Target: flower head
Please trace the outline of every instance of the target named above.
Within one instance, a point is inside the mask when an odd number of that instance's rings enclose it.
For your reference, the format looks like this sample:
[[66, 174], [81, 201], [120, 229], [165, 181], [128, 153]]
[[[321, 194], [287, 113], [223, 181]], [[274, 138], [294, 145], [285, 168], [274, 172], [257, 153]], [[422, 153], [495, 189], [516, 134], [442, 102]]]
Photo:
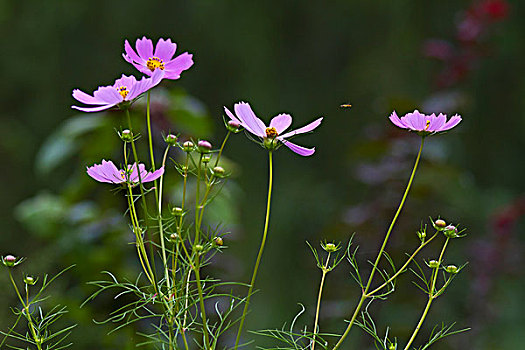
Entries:
[[291, 125], [292, 117], [288, 114], [283, 113], [276, 116], [270, 121], [270, 125], [267, 127], [262, 120], [258, 118], [252, 110], [249, 103], [241, 102], [234, 105], [234, 110], [235, 114], [231, 113], [225, 106], [224, 108], [225, 112], [231, 120], [235, 121], [243, 127], [249, 132], [257, 136], [263, 140], [263, 144], [268, 148], [273, 149], [281, 145], [274, 140], [276, 140], [283, 144], [294, 152], [302, 156], [310, 156], [315, 152], [315, 148], [307, 148], [294, 144], [286, 139], [296, 135], [312, 131], [320, 125], [323, 118], [319, 118], [307, 125], [298, 129], [283, 133]]
[[[136, 184], [139, 183], [139, 174], [137, 170], [136, 162], [132, 165], [128, 165], [128, 168], [124, 170], [117, 168], [112, 161], [108, 161], [102, 160], [102, 164], [95, 164], [91, 167], [87, 167], [87, 172], [90, 177], [100, 182], [111, 183], [115, 184], [126, 183]], [[164, 167], [161, 168], [153, 172], [147, 172], [143, 163], [139, 163], [138, 167], [140, 171], [140, 180], [142, 183], [154, 181], [164, 174]]]
[[392, 122], [392, 123], [401, 128], [417, 132], [419, 135], [424, 136], [448, 130], [454, 127], [461, 122], [462, 118], [457, 114], [452, 117], [447, 121], [447, 115], [440, 113], [437, 117], [435, 114], [427, 115], [421, 113], [416, 109], [413, 113], [407, 113], [404, 117], [399, 118], [394, 110], [389, 118]]
[[110, 86], [103, 86], [98, 88], [93, 94], [93, 96], [89, 95], [78, 89], [73, 90], [73, 97], [80, 102], [89, 105], [94, 105], [97, 107], [84, 107], [72, 106], [72, 108], [85, 112], [96, 112], [108, 109], [122, 103], [131, 102], [143, 93], [157, 85], [162, 79], [164, 75], [164, 72], [160, 70], [156, 72], [149, 78], [144, 77], [139, 81], [133, 76], [128, 76], [124, 75], [115, 81], [114, 85]]
[[131, 46], [127, 40], [125, 41], [123, 57], [126, 61], [130, 63], [142, 73], [151, 76], [157, 71], [162, 71], [165, 73], [164, 78], [169, 79], [179, 79], [182, 72], [190, 68], [193, 64], [192, 54], [186, 52], [173, 58], [177, 47], [177, 43], [172, 43], [170, 39], [165, 40], [161, 38], [157, 43], [154, 51], [152, 41], [144, 36], [142, 39], [137, 39], [136, 44], [136, 52]]

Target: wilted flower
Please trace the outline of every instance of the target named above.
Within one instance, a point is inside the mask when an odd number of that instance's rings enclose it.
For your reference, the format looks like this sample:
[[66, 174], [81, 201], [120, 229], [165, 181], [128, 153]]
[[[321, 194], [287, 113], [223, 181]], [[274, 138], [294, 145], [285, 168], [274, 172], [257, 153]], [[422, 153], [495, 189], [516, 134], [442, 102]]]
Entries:
[[164, 75], [164, 72], [159, 70], [149, 78], [144, 77], [140, 80], [138, 82], [134, 76], [128, 76], [124, 75], [115, 81], [114, 85], [110, 86], [103, 86], [98, 88], [93, 94], [93, 96], [89, 95], [78, 89], [73, 90], [73, 97], [80, 102], [89, 105], [94, 105], [97, 107], [84, 107], [72, 106], [72, 108], [85, 112], [96, 112], [108, 109], [125, 102], [129, 103], [131, 102], [145, 92], [157, 85], [162, 79]]
[[407, 113], [404, 117], [399, 118], [394, 110], [389, 118], [392, 122], [392, 123], [401, 128], [416, 131], [419, 135], [424, 136], [448, 130], [454, 127], [461, 122], [462, 118], [457, 114], [452, 117], [447, 121], [447, 116], [441, 113], [437, 117], [435, 114], [427, 115], [421, 113], [416, 109], [413, 113]]
[[234, 105], [235, 115], [229, 111], [225, 106], [224, 109], [230, 119], [238, 123], [251, 133], [261, 138], [268, 149], [273, 149], [279, 146], [274, 140], [278, 140], [294, 152], [303, 156], [310, 156], [315, 152], [315, 148], [306, 148], [295, 144], [285, 139], [295, 136], [298, 134], [306, 133], [312, 131], [320, 125], [323, 118], [319, 118], [307, 125], [298, 129], [282, 134], [291, 124], [293, 118], [288, 114], [280, 114], [276, 116], [270, 121], [270, 124], [267, 128], [263, 121], [256, 116], [248, 103], [241, 102]]
[[152, 76], [157, 71], [162, 71], [165, 73], [163, 78], [170, 79], [179, 79], [182, 72], [190, 68], [193, 64], [192, 54], [186, 52], [174, 58], [173, 57], [177, 47], [177, 43], [172, 43], [170, 39], [165, 40], [161, 38], [157, 43], [154, 52], [152, 41], [144, 36], [142, 39], [137, 39], [136, 44], [136, 53], [126, 39], [125, 44], [125, 53], [123, 53], [123, 58], [144, 74]]
[[[132, 165], [128, 165], [128, 169], [124, 170], [119, 169], [114, 165], [112, 161], [108, 161], [102, 160], [102, 164], [96, 164], [91, 167], [87, 167], [87, 172], [89, 176], [98, 181], [101, 182], [117, 184], [124, 183], [130, 183], [135, 184], [139, 183], [139, 174], [137, 170], [136, 162]], [[140, 180], [142, 183], [154, 181], [164, 174], [164, 166], [153, 172], [146, 172], [144, 164], [139, 163], [140, 176]]]

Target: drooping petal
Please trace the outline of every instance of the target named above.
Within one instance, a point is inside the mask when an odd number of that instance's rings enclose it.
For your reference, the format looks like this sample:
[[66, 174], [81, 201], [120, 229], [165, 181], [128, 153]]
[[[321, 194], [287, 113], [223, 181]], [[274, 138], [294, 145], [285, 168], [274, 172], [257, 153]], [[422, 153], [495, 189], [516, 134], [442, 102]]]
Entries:
[[125, 54], [123, 54], [124, 59], [130, 63], [135, 62], [141, 64], [145, 64], [146, 60], [140, 57], [133, 49], [129, 43], [128, 40], [125, 40], [124, 48], [125, 50]]
[[155, 180], [162, 176], [164, 173], [164, 167], [161, 168], [151, 173], [148, 173], [142, 180], [142, 182], [150, 182]]
[[389, 118], [392, 123], [397, 126], [401, 128], [407, 129], [407, 127], [399, 118], [396, 112], [394, 111], [393, 111]]
[[286, 147], [287, 147], [294, 152], [302, 156], [310, 156], [315, 153], [315, 147], [313, 148], [306, 148], [295, 144], [289, 141], [285, 140], [281, 140]]
[[166, 79], [178, 79], [181, 73], [186, 70], [190, 68], [194, 63], [193, 59], [193, 55], [186, 52], [165, 64]]
[[94, 107], [86, 107], [72, 106], [72, 108], [83, 112], [97, 112], [105, 110], [117, 105], [117, 103], [113, 104], [107, 104], [102, 106]]
[[280, 136], [283, 138], [287, 138], [298, 134], [305, 133], [312, 131], [320, 125], [323, 119], [323, 117], [321, 117], [312, 122], [308, 124], [307, 125], [295, 130], [293, 130], [283, 135]]
[[255, 135], [261, 137], [266, 137], [266, 131], [265, 133], [266, 128], [265, 124], [255, 115], [249, 104], [244, 102], [241, 102], [234, 105], [234, 110], [238, 118], [242, 121], [243, 125], [248, 126], [246, 129], [251, 132]]
[[104, 176], [99, 173], [98, 169], [99, 165], [95, 165], [97, 164], [94, 165], [90, 167], [87, 167], [87, 174], [94, 179], [100, 182], [112, 183], [111, 182], [110, 180], [109, 180]]
[[92, 96], [78, 89], [74, 89], [72, 95], [75, 99], [82, 103], [86, 104], [97, 105], [101, 105], [106, 103], [106, 102], [99, 100]]
[[170, 39], [165, 40], [161, 38], [157, 43], [156, 46], [154, 56], [166, 62], [171, 60], [175, 52], [177, 47], [177, 43], [172, 43]]
[[435, 130], [438, 131], [443, 131], [448, 130], [454, 127], [460, 123], [462, 119], [458, 114], [457, 114], [450, 118], [450, 120], [446, 123], [444, 124], [440, 130]]
[[152, 41], [144, 36], [142, 39], [137, 39], [136, 44], [136, 48], [139, 56], [146, 61], [151, 57], [153, 56], [153, 46]]
[[278, 134], [280, 134], [284, 131], [291, 125], [292, 121], [292, 117], [288, 114], [283, 113], [274, 117], [270, 122], [270, 127], [274, 127], [276, 130]]

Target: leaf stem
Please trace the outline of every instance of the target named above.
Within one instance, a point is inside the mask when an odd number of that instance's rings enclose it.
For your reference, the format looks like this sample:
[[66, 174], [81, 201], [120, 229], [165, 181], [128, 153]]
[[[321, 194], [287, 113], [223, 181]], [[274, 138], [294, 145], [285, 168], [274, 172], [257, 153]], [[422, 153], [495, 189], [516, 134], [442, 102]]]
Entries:
[[322, 275], [320, 284], [319, 289], [317, 302], [315, 320], [313, 330], [313, 336], [311, 344], [311, 350], [315, 350], [315, 338], [318, 332], [317, 333], [319, 314], [321, 301], [322, 297], [322, 293], [326, 275], [329, 272], [328, 267], [329, 262], [331, 254], [331, 252], [328, 252], [328, 256], [325, 264], [322, 268]]

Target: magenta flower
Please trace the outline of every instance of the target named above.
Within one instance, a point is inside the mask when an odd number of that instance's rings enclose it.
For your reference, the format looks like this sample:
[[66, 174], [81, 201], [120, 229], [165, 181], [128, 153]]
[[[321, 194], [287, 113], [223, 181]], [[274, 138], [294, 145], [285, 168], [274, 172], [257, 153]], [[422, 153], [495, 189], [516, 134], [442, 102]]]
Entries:
[[89, 95], [78, 89], [73, 90], [73, 97], [80, 102], [89, 105], [94, 105], [97, 107], [84, 107], [72, 106], [72, 108], [85, 112], [96, 112], [108, 109], [124, 102], [131, 102], [145, 92], [157, 85], [163, 78], [164, 72], [160, 70], [156, 72], [149, 78], [144, 77], [138, 82], [134, 76], [121, 75], [123, 76], [121, 78], [116, 80], [113, 86], [107, 86], [99, 87], [93, 94], [93, 96]]
[[160, 70], [165, 72], [164, 78], [169, 79], [179, 79], [182, 72], [190, 68], [193, 64], [192, 54], [186, 52], [174, 58], [173, 57], [177, 47], [177, 43], [172, 43], [170, 39], [165, 40], [161, 38], [157, 43], [154, 52], [152, 41], [144, 36], [142, 39], [137, 39], [136, 44], [136, 53], [126, 39], [123, 56], [126, 61], [130, 63], [142, 73], [151, 76], [155, 71]]
[[267, 128], [263, 121], [256, 117], [249, 104], [244, 102], [241, 102], [234, 105], [235, 115], [229, 111], [225, 106], [224, 109], [229, 118], [242, 126], [249, 132], [261, 138], [265, 146], [270, 149], [274, 149], [280, 146], [272, 141], [278, 140], [294, 152], [302, 156], [310, 156], [315, 152], [315, 148], [306, 148], [295, 144], [285, 139], [295, 136], [298, 134], [306, 133], [312, 131], [320, 125], [323, 118], [319, 118], [307, 125], [301, 128], [282, 134], [291, 125], [292, 117], [288, 114], [283, 113], [276, 116], [270, 121], [270, 124]]
[[404, 117], [399, 118], [394, 110], [389, 118], [392, 122], [392, 123], [401, 128], [416, 131], [419, 135], [424, 136], [441, 132], [451, 129], [461, 122], [462, 118], [457, 114], [453, 116], [447, 121], [447, 116], [441, 113], [437, 117], [435, 114], [427, 115], [421, 113], [416, 109], [413, 113], [407, 113]]
[[[128, 169], [124, 170], [119, 169], [114, 165], [112, 161], [108, 161], [102, 160], [102, 164], [95, 164], [91, 167], [87, 167], [87, 172], [89, 176], [98, 181], [101, 182], [117, 184], [124, 183], [130, 183], [133, 185], [139, 183], [139, 175], [137, 169], [136, 162], [132, 165], [128, 165]], [[161, 168], [153, 172], [146, 172], [144, 164], [139, 163], [140, 176], [140, 180], [142, 183], [154, 181], [164, 174], [164, 167]]]

